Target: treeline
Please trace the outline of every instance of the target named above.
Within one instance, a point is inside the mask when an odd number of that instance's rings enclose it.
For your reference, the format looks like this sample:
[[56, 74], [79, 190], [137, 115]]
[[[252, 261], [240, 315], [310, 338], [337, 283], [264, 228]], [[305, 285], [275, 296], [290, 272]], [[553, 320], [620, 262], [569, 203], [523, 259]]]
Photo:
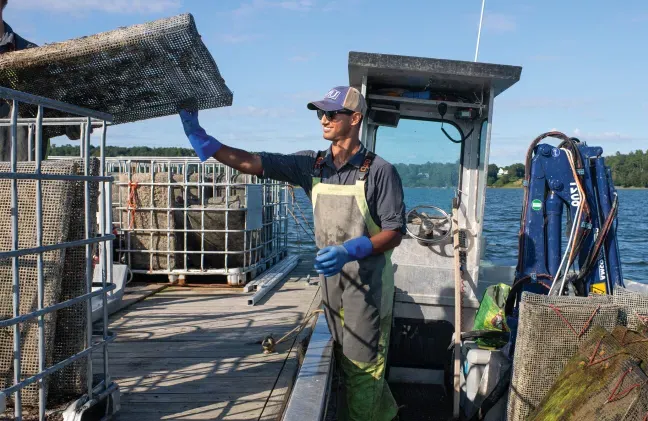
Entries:
[[[153, 148], [145, 146], [122, 147], [114, 146], [106, 146], [105, 151], [105, 155], [109, 157], [126, 156], [142, 156], [185, 157], [190, 157], [197, 156], [192, 148], [166, 147]], [[49, 149], [48, 156], [80, 156], [80, 146], [64, 145], [56, 146], [52, 144]], [[100, 148], [95, 146], [91, 146], [89, 151], [91, 156], [100, 156]]]
[[428, 162], [424, 164], [407, 164], [399, 163], [394, 165], [402, 180], [404, 187], [452, 187], [458, 185], [459, 175], [458, 163], [432, 163]]
[[[614, 184], [617, 187], [621, 187], [648, 188], [648, 151], [637, 150], [627, 154], [623, 154], [619, 152], [612, 156], [604, 156], [606, 166], [610, 167]], [[520, 185], [525, 173], [525, 168], [523, 164], [518, 163], [509, 166], [499, 167], [494, 164], [490, 164], [488, 170], [488, 186], [498, 187], [516, 185]]]
[[[434, 163], [428, 162], [424, 164], [394, 164], [402, 179], [404, 187], [453, 187], [457, 185], [459, 177], [458, 163]], [[614, 155], [605, 157], [606, 165], [611, 168], [614, 184], [618, 187], [635, 187], [648, 188], [648, 151], [637, 150], [624, 155], [618, 152]], [[152, 148], [145, 146], [122, 147], [114, 146], [107, 146], [105, 152], [107, 157], [124, 156], [152, 156], [175, 157], [190, 157], [197, 156], [192, 148], [167, 147]], [[501, 167], [491, 163], [488, 168], [487, 179], [488, 186], [497, 187], [520, 185], [525, 173], [525, 168], [523, 164], [518, 163]], [[79, 146], [65, 145], [56, 146], [51, 144], [48, 156], [80, 156]], [[99, 147], [91, 146], [90, 152], [91, 156], [99, 156]]]
[[618, 152], [613, 156], [605, 158], [606, 164], [611, 168], [615, 186], [624, 187], [637, 187], [648, 188], [648, 151], [637, 150], [628, 154], [622, 154]]

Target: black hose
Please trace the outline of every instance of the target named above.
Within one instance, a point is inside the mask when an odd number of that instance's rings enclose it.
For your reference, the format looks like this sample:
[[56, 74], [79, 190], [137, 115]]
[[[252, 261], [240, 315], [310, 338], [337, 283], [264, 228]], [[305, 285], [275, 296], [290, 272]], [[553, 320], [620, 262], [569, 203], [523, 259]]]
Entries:
[[457, 140], [451, 137], [443, 127], [441, 129], [442, 131], [448, 139], [454, 143], [462, 143], [467, 139], [468, 139], [473, 132], [474, 131], [474, 127], [464, 136], [461, 139]]
[[618, 212], [618, 197], [615, 196], [611, 210], [600, 232], [594, 245], [588, 254], [582, 267], [578, 274], [577, 281], [583, 281], [595, 266], [596, 261], [613, 224]]

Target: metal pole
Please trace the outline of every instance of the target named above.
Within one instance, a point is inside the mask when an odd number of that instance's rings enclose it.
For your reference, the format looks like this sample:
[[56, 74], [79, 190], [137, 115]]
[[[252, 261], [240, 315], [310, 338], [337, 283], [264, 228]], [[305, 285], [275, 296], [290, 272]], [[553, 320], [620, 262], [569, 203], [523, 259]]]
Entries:
[[[109, 360], [107, 339], [108, 337], [108, 307], [107, 292], [102, 293], [103, 319], [103, 354], [104, 384], [106, 389], [111, 382], [110, 379], [108, 364]], [[100, 232], [103, 237], [111, 232], [111, 225], [107, 226], [106, 209], [107, 200], [109, 196], [106, 196], [108, 190], [106, 185], [111, 183], [101, 182], [100, 217]], [[107, 278], [108, 274], [107, 266], [112, 264], [112, 260], [108, 259], [108, 242], [104, 240], [101, 244], [100, 263], [102, 274], [101, 280], [103, 290], [107, 287], [108, 281], [112, 282], [112, 277]], [[104, 176], [106, 172], [105, 159], [105, 151], [107, 132], [107, 124], [104, 122], [101, 135], [100, 152], [100, 175]]]
[[480, 40], [480, 36], [482, 27], [483, 17], [485, 5], [485, 0], [482, 0], [482, 5], [481, 10], [480, 21], [479, 25], [477, 41], [475, 55], [474, 61], [477, 62], [479, 50]]
[[458, 202], [456, 198], [453, 201], [452, 215], [453, 225], [454, 269], [455, 290], [454, 311], [454, 384], [453, 409], [453, 415], [455, 419], [459, 419], [460, 411], [460, 372], [461, 350], [462, 314], [462, 288], [463, 280], [461, 271], [460, 252], [459, 248], [460, 246], [458, 212]]
[[[154, 217], [154, 213], [153, 209], [155, 208], [154, 200], [155, 192], [155, 160], [151, 160], [150, 165], [151, 188], [150, 193], [150, 223], [152, 227], [155, 221]], [[153, 266], [154, 254], [150, 252], [149, 257], [149, 268], [152, 272]], [[153, 231], [150, 236], [150, 242], [151, 248], [155, 248], [153, 246], [155, 243]], [[154, 255], [158, 260], [160, 262], [159, 254]], [[167, 271], [169, 268], [167, 264]]]
[[201, 232], [201, 244], [200, 267], [202, 271], [206, 270], [205, 265], [204, 259], [205, 243], [205, 211], [206, 201], [204, 195], [205, 172], [206, 168], [204, 164], [199, 164], [197, 173], [198, 177], [199, 186], [196, 190], [200, 199], [201, 219], [201, 224], [200, 228]]
[[[11, 183], [11, 199], [12, 245], [12, 250], [19, 250], [18, 223], [18, 180], [12, 178]], [[12, 104], [11, 117], [12, 124], [11, 129], [11, 172], [17, 173], [17, 152], [18, 146], [17, 135], [18, 101], [13, 100]], [[12, 259], [13, 317], [18, 317], [20, 312], [20, 292], [19, 269], [19, 258], [15, 255]], [[20, 383], [21, 379], [21, 348], [20, 325], [16, 324], [13, 329], [14, 367], [14, 384]], [[17, 390], [15, 398], [15, 416], [17, 421], [22, 421], [22, 408], [21, 391]]]
[[225, 271], [228, 272], [229, 266], [229, 257], [227, 252], [229, 251], [229, 243], [228, 245], [229, 237], [229, 219], [230, 193], [230, 189], [233, 173], [232, 175], [231, 167], [228, 166], [226, 169], [226, 183], [225, 195], [226, 193], [225, 202], [225, 244], [224, 265]]
[[[170, 221], [175, 215], [171, 213], [172, 201], [172, 188], [171, 184], [172, 178], [171, 164], [167, 163], [168, 167], [166, 168], [167, 172], [168, 185], [167, 188], [167, 228], [166, 232], [167, 240], [166, 246], [167, 246], [166, 262], [169, 273], [172, 269], [171, 260], [171, 225]], [[174, 259], [174, 263], [173, 268], [175, 268], [175, 256]], [[174, 239], [175, 237], [175, 231], [174, 233]], [[174, 227], [175, 230], [175, 224]]]
[[[83, 158], [84, 166], [84, 176], [90, 176], [89, 162], [90, 158], [89, 153], [91, 120], [88, 116], [87, 124], [82, 126], [82, 135], [80, 140], [84, 154]], [[85, 236], [86, 240], [91, 239], [91, 224], [92, 216], [90, 211], [91, 207], [90, 187], [89, 180], [84, 181], [85, 210], [84, 214], [85, 226]], [[86, 276], [86, 293], [92, 293], [92, 244], [86, 244], [85, 252]], [[87, 319], [87, 324], [86, 328], [87, 332], [87, 347], [92, 347], [92, 309], [91, 300], [88, 300], [86, 309]], [[88, 358], [87, 370], [88, 392], [88, 399], [92, 400], [93, 389], [92, 382], [93, 375], [92, 364], [92, 359]]]
[[187, 249], [188, 251], [187, 243], [188, 235], [186, 229], [188, 225], [188, 216], [187, 212], [188, 206], [188, 202], [187, 198], [188, 194], [188, 186], [187, 188], [188, 178], [189, 164], [187, 160], [185, 160], [183, 171], [183, 202], [184, 206], [183, 217], [183, 226], [185, 229], [184, 235], [183, 250], [183, 259], [184, 265], [183, 267], [185, 271], [188, 269], [188, 260]]
[[[32, 150], [34, 143], [34, 127], [31, 123], [28, 126], [28, 161], [31, 161], [30, 162], [34, 160], [34, 155]], [[39, 112], [41, 108], [39, 105]], [[42, 118], [40, 124], [42, 125]]]
[[[36, 229], [37, 247], [41, 247], [43, 243], [42, 204], [42, 190], [41, 179], [36, 179]], [[35, 156], [36, 156], [36, 174], [41, 175], [42, 147], [42, 130], [43, 106], [38, 106], [37, 116]], [[44, 315], [41, 315], [38, 320], [39, 341], [38, 344], [39, 372], [45, 371], [45, 344]], [[43, 252], [38, 254], [37, 266], [38, 272], [37, 286], [38, 284], [38, 310], [42, 310], [44, 306], [44, 299]], [[39, 393], [39, 421], [45, 421], [46, 400], [45, 387], [42, 379], [38, 383]], [[31, 141], [33, 131], [31, 125], [29, 136]], [[30, 156], [32, 146], [30, 141]]]

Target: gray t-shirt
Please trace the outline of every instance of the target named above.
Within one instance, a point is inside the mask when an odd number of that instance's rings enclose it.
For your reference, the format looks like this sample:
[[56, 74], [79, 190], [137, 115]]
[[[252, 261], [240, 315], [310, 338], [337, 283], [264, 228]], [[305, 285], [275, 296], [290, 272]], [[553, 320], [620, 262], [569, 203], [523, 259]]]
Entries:
[[[405, 215], [404, 196], [401, 179], [394, 166], [380, 157], [376, 156], [369, 170], [366, 180], [366, 197], [371, 217], [382, 230], [398, 230], [405, 234]], [[311, 194], [315, 160], [317, 156], [317, 151], [307, 150], [291, 154], [283, 154], [263, 152], [259, 153], [262, 161], [263, 171], [263, 177], [301, 186], [310, 199]], [[346, 185], [353, 185], [358, 179], [359, 169], [363, 162], [367, 149], [362, 145], [360, 149], [344, 166], [337, 170], [334, 165], [330, 147], [327, 151], [325, 158], [322, 162], [321, 182], [329, 184]]]

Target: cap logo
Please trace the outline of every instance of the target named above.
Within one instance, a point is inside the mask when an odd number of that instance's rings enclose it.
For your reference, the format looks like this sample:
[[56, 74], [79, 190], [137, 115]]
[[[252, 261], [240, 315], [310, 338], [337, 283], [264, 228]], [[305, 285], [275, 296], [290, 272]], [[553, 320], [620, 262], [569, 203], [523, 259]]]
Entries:
[[336, 101], [339, 97], [341, 93], [340, 91], [333, 89], [329, 91], [325, 97], [326, 99], [330, 99], [334, 101]]

